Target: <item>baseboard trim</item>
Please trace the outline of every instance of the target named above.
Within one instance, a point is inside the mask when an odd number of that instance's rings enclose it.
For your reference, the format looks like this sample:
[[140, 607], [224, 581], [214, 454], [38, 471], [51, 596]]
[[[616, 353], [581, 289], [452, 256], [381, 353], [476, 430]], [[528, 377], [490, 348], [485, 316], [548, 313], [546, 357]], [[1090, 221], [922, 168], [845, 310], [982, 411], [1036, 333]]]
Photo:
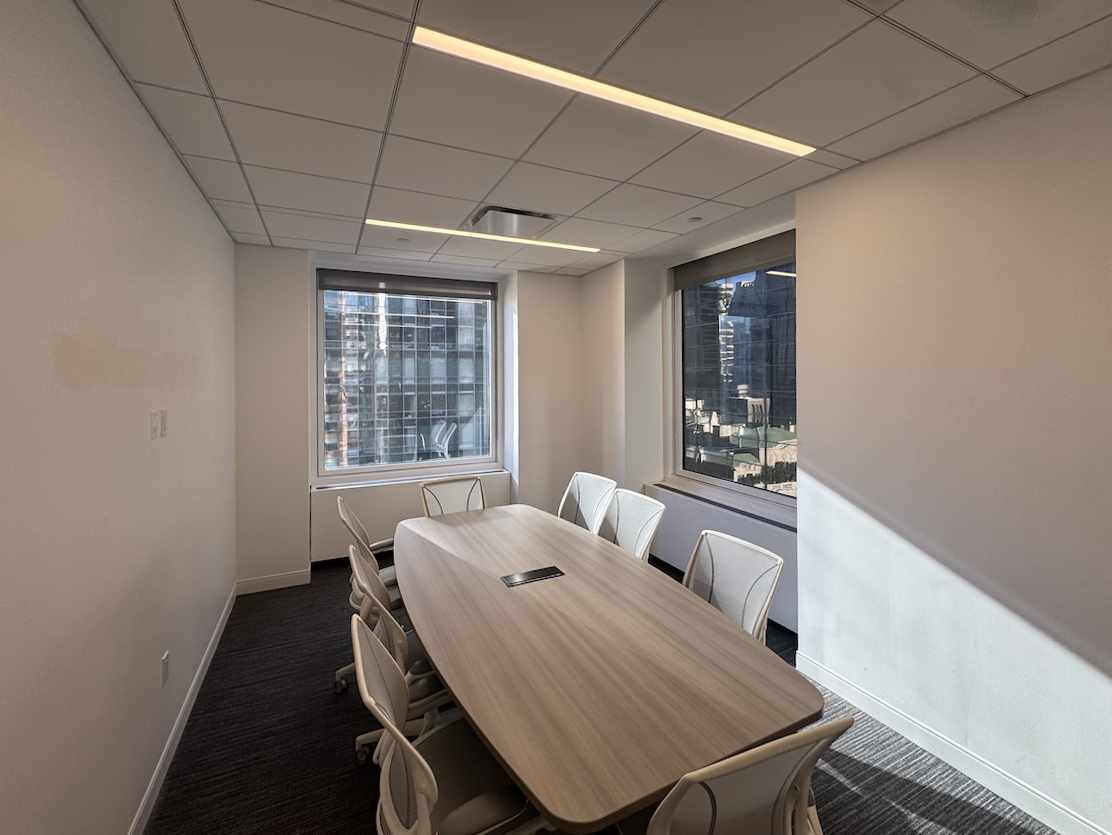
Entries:
[[892, 728], [925, 750], [957, 769], [1025, 812], [1063, 835], [1112, 835], [1109, 831], [1096, 824], [962, 745], [852, 682], [801, 652], [796, 652], [797, 669], [866, 713]]
[[240, 595], [294, 586], [310, 584], [310, 568], [237, 580], [235, 594]]
[[145, 829], [156, 802], [169, 766], [174, 756], [197, 696], [222, 635], [236, 597], [236, 589], [233, 585], [183, 701], [137, 811], [128, 830], [128, 835], [140, 835]]

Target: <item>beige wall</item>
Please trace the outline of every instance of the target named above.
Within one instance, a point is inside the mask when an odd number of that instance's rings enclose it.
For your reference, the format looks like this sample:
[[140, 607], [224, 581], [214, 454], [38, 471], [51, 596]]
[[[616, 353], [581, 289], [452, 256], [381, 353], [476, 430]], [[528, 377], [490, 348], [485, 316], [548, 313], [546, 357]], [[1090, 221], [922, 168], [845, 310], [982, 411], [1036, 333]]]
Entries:
[[644, 259], [626, 259], [624, 265], [625, 456], [624, 479], [626, 487], [636, 490], [661, 479], [664, 474], [664, 396], [665, 364], [671, 361], [671, 344], [665, 345], [665, 307], [671, 284], [667, 269], [660, 262]]
[[236, 245], [236, 318], [237, 412], [238, 576], [242, 593], [309, 581], [310, 364], [311, 317], [313, 304], [308, 253], [302, 250]]
[[[72, 3], [67, 0], [14, 0], [5, 4], [0, 29], [3, 80], [0, 84], [0, 248], [4, 255], [4, 299], [0, 309], [0, 435], [5, 476], [0, 481], [3, 592], [0, 596], [0, 740], [0, 828], [12, 833], [125, 832], [131, 824], [227, 602], [235, 577], [235, 396], [233, 244]], [[168, 409], [168, 435], [151, 441], [149, 412]], [[170, 679], [161, 685], [160, 657], [170, 651]]]
[[1112, 356], [1112, 164], [1112, 70], [1037, 97], [808, 189], [798, 197], [799, 391], [802, 434], [799, 504], [800, 664], [855, 699], [871, 698], [929, 746], [1064, 832], [1095, 832], [1081, 818], [1112, 830], [1111, 605], [1112, 451], [1103, 434], [1112, 421], [1109, 361]]
[[590, 471], [606, 475], [624, 484], [625, 474], [625, 271], [624, 262], [619, 261], [583, 276], [580, 280], [580, 310], [582, 341], [582, 371], [580, 380], [584, 434], [583, 447], [583, 467]]

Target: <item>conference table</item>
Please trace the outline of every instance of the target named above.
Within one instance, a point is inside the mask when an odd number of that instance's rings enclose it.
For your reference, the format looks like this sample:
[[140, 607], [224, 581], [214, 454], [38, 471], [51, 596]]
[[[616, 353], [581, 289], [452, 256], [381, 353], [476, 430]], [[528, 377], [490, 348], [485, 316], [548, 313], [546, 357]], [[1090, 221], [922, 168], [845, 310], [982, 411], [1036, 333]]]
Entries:
[[[660, 799], [683, 774], [808, 725], [822, 716], [823, 696], [804, 678], [713, 607], [664, 574], [595, 534], [528, 505], [507, 505], [479, 511], [402, 521], [395, 533], [395, 571], [410, 619], [432, 662], [471, 724], [541, 813], [563, 831], [592, 833]], [[553, 565], [563, 575], [511, 587], [500, 578]]]

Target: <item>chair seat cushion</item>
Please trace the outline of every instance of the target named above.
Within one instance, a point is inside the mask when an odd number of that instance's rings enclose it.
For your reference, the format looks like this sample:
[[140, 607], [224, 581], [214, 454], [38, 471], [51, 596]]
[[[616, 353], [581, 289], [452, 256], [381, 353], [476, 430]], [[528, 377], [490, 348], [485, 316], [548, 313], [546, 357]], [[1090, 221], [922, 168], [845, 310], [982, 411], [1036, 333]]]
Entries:
[[449, 813], [441, 822], [437, 830], [438, 835], [476, 835], [476, 833], [487, 833], [491, 835], [506, 831], [516, 825], [528, 812], [528, 805], [524, 797], [515, 787], [506, 787], [481, 794], [469, 800]]

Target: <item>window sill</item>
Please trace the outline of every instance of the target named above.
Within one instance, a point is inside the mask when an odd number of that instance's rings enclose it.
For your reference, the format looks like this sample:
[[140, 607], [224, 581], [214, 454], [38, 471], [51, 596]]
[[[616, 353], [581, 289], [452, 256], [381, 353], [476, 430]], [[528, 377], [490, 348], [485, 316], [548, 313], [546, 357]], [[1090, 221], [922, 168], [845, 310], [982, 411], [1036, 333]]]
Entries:
[[719, 487], [696, 479], [688, 478], [678, 474], [673, 474], [654, 484], [657, 488], [673, 492], [735, 512], [765, 523], [791, 531], [796, 533], [796, 509], [785, 505], [780, 502], [754, 495], [743, 494], [725, 487]]
[[388, 476], [384, 475], [367, 475], [361, 478], [352, 478], [348, 480], [318, 480], [311, 485], [311, 490], [318, 491], [363, 488], [411, 483], [416, 484], [421, 482], [453, 477], [481, 476], [509, 474], [508, 470], [498, 464], [480, 465], [464, 470], [454, 470], [446, 472], [431, 471], [418, 474], [411, 472]]

